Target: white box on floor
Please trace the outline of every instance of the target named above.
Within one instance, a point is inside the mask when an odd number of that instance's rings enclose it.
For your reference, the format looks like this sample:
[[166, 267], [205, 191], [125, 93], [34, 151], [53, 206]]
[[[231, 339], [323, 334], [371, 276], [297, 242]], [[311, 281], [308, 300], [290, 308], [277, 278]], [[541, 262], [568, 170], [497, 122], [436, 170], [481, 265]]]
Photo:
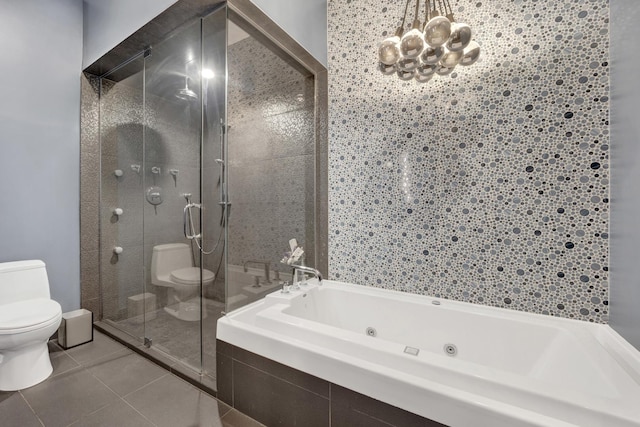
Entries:
[[80, 309], [69, 312], [63, 314], [61, 324], [58, 331], [58, 344], [65, 349], [77, 346], [89, 342], [93, 340], [93, 314], [91, 311], [84, 309]]

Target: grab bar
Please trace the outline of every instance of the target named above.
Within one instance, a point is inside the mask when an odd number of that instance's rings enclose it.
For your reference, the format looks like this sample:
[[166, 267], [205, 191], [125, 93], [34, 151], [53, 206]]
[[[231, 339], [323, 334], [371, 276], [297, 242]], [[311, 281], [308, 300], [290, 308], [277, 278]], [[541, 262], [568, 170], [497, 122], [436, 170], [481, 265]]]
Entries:
[[[195, 231], [191, 214], [191, 208], [196, 208], [201, 209], [201, 205], [196, 203], [187, 203], [183, 210], [183, 230], [185, 238], [190, 240], [195, 239], [201, 238], [201, 234], [195, 234]], [[187, 229], [187, 221], [189, 221], [190, 226], [188, 231]], [[188, 214], [189, 218], [186, 218]], [[190, 231], [193, 234], [189, 234]]]

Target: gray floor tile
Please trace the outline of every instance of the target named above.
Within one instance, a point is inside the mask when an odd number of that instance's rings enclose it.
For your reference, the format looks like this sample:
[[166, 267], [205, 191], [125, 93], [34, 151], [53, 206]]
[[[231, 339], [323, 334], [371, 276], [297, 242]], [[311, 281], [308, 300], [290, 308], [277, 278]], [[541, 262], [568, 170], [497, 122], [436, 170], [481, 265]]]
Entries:
[[50, 341], [48, 345], [49, 349], [50, 358], [53, 368], [52, 377], [68, 371], [79, 366], [77, 362], [67, 355], [65, 351], [55, 343]]
[[236, 410], [233, 409], [223, 416], [222, 421], [223, 427], [264, 427], [264, 425], [258, 422]]
[[192, 379], [206, 387], [210, 388], [210, 389], [215, 391], [217, 387], [216, 380], [215, 378], [211, 376], [206, 374], [202, 375], [198, 372], [193, 371], [192, 369], [180, 363], [175, 363], [171, 368], [171, 373], [179, 373], [183, 375], [179, 375], [184, 378], [185, 376]]
[[162, 376], [167, 374], [167, 371], [161, 368], [127, 349], [123, 349], [99, 361], [87, 368], [96, 377], [119, 395], [124, 396], [146, 385]]
[[72, 425], [74, 427], [153, 427], [154, 425], [120, 398], [117, 401], [83, 418]]
[[105, 335], [97, 331], [94, 331], [94, 340], [90, 342], [68, 350], [65, 352], [77, 362], [83, 365], [92, 363], [99, 359], [118, 351], [122, 349], [123, 346]]
[[19, 392], [0, 392], [0, 425], [8, 427], [41, 427], [42, 425], [37, 417]]
[[177, 427], [202, 426], [219, 427], [223, 425], [221, 419], [231, 408], [225, 404], [201, 392], [196, 388], [172, 375], [168, 375], [129, 395], [124, 399], [136, 409], [158, 426]]
[[103, 407], [117, 399], [117, 395], [110, 390], [84, 368], [77, 368], [50, 378], [44, 382], [31, 388], [22, 391], [23, 396], [47, 427], [65, 426]]

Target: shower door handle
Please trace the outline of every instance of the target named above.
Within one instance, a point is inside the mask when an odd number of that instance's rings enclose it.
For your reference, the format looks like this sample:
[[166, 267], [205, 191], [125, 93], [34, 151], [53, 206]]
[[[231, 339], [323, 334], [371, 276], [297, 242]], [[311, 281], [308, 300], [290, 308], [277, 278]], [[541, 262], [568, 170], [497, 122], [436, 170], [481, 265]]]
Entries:
[[192, 217], [191, 212], [191, 208], [196, 208], [201, 209], [201, 205], [194, 203], [189, 203], [184, 206], [183, 212], [183, 230], [185, 238], [191, 240], [195, 238], [200, 238], [202, 234], [196, 234], [194, 229]]

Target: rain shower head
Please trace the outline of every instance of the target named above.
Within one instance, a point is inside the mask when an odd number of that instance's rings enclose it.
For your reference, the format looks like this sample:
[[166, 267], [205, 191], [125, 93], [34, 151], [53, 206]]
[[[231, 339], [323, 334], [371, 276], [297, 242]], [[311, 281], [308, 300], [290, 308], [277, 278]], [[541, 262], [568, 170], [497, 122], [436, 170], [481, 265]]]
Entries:
[[185, 76], [185, 87], [178, 90], [178, 91], [175, 96], [180, 99], [186, 101], [194, 101], [198, 99], [198, 95], [188, 87], [188, 81], [189, 77]]

